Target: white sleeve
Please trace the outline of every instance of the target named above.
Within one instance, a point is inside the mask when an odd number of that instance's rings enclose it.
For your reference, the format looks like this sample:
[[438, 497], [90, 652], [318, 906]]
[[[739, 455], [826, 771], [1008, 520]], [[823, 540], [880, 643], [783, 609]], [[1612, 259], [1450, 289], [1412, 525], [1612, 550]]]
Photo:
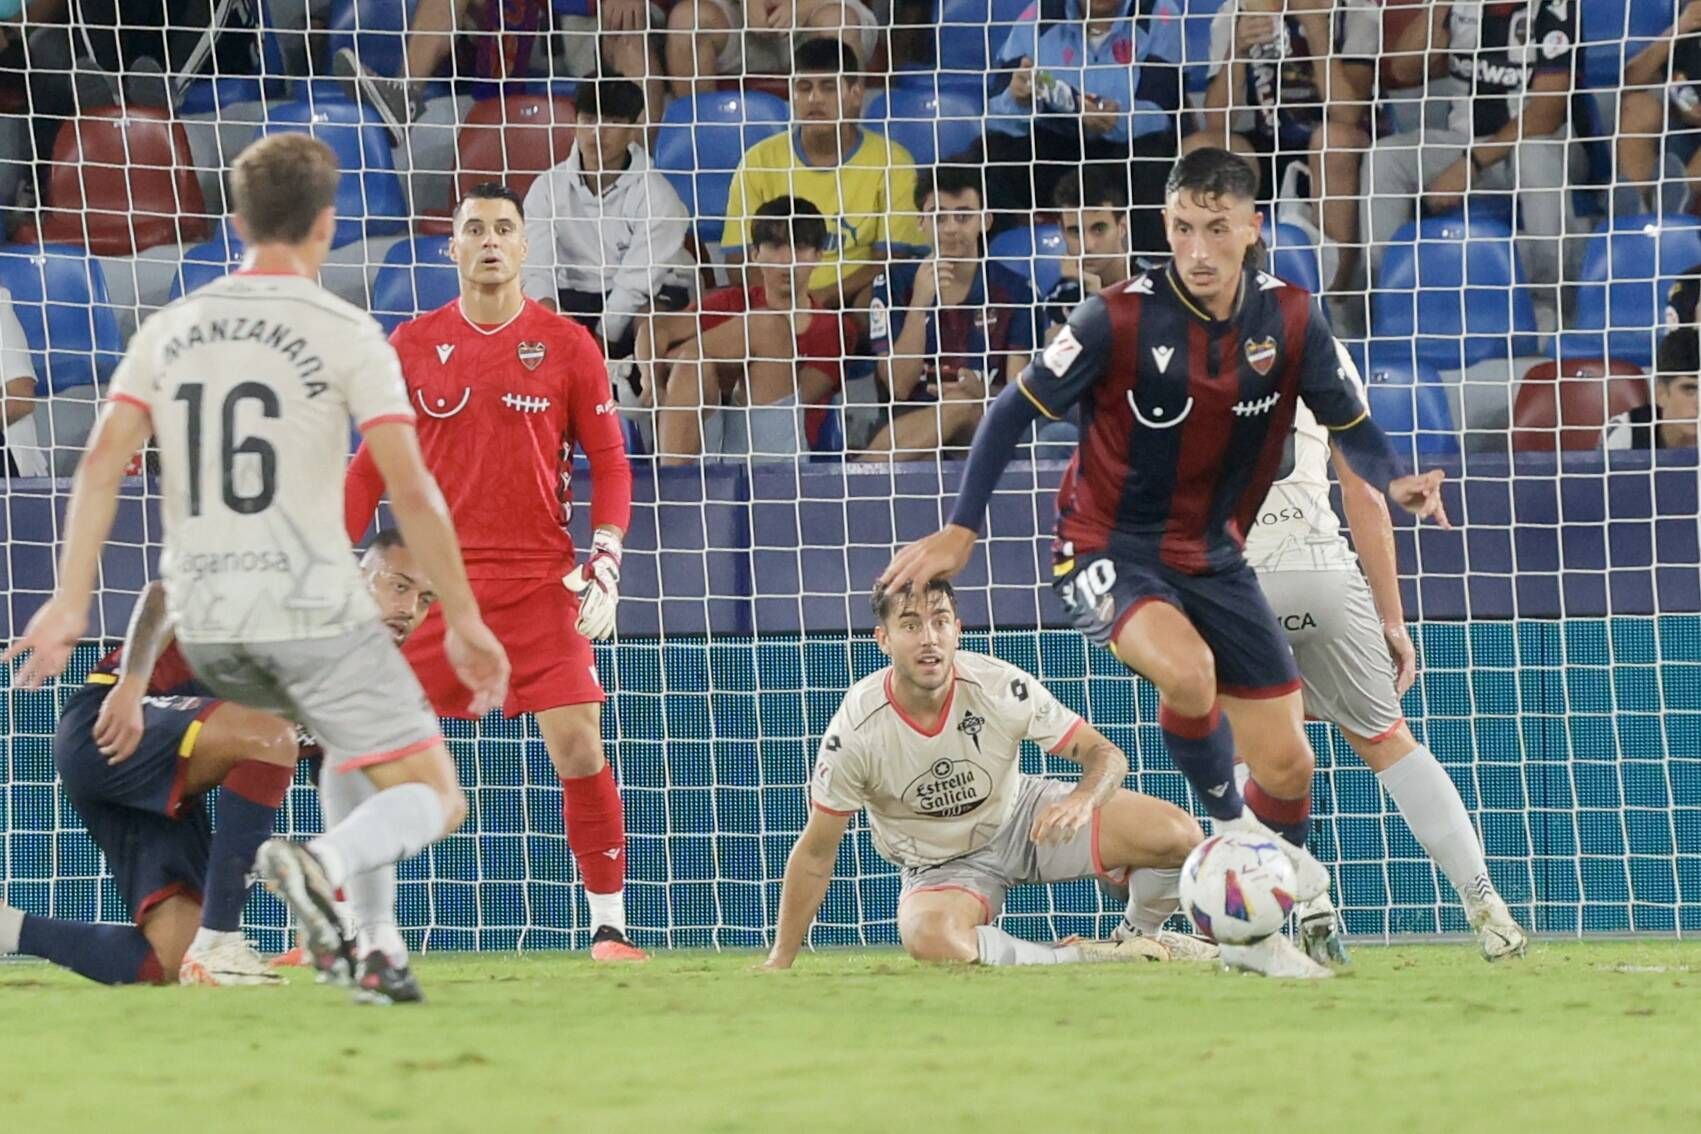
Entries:
[[1341, 22], [1337, 55], [1345, 60], [1374, 63], [1381, 53], [1382, 26], [1380, 11], [1367, 0], [1340, 0], [1339, 15]]
[[684, 248], [690, 225], [690, 215], [676, 192], [661, 174], [652, 171], [645, 179], [644, 192], [638, 196], [645, 214], [634, 218], [634, 237], [614, 273], [611, 292], [606, 303], [602, 325], [605, 341], [615, 341], [623, 336], [633, 316], [651, 302], [660, 283], [675, 266]]
[[860, 737], [851, 729], [842, 709], [831, 720], [821, 743], [810, 781], [810, 799], [813, 807], [835, 815], [849, 815], [862, 808], [866, 797], [865, 778], [866, 772]]
[[537, 178], [527, 193], [524, 203], [524, 227], [528, 250], [521, 274], [522, 291], [528, 298], [557, 302], [555, 263], [556, 256], [553, 178], [553, 170]]
[[36, 378], [25, 333], [13, 307], [10, 292], [4, 288], [0, 288], [0, 383], [23, 377]]
[[1233, 48], [1233, 23], [1238, 5], [1232, 0], [1218, 9], [1212, 20], [1210, 27], [1208, 77], [1213, 78], [1228, 64]]
[[383, 423], [414, 420], [399, 360], [395, 351], [376, 322], [368, 318], [355, 334], [341, 371], [344, 395], [350, 416], [360, 429]]
[[1046, 752], [1055, 752], [1064, 747], [1083, 722], [1081, 717], [1061, 704], [1039, 680], [1017, 666], [1002, 662], [998, 667], [1000, 672], [991, 678], [998, 683], [987, 691], [988, 698], [1001, 714], [1006, 715], [1011, 733], [1032, 740]]
[[1630, 423], [1629, 413], [1625, 412], [1610, 418], [1603, 429], [1601, 448], [1608, 450], [1629, 450], [1632, 446], [1632, 429]]

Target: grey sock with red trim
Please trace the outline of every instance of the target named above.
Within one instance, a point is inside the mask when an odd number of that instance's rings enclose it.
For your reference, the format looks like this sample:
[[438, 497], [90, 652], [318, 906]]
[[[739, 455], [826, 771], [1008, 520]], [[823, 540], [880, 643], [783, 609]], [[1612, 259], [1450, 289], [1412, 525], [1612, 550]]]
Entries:
[[999, 966], [1016, 965], [1049, 965], [1081, 962], [1082, 958], [1080, 950], [1073, 946], [1058, 946], [1027, 941], [1015, 937], [995, 927], [982, 925], [976, 928], [977, 944], [977, 960], [982, 964]]
[[1180, 905], [1179, 882], [1181, 872], [1178, 868], [1133, 870], [1129, 883], [1129, 897], [1125, 912], [1126, 924], [1148, 936], [1155, 934]]
[[1376, 775], [1393, 800], [1417, 839], [1461, 895], [1467, 894], [1476, 878], [1487, 875], [1484, 853], [1459, 792], [1451, 777], [1426, 746], [1420, 745]]

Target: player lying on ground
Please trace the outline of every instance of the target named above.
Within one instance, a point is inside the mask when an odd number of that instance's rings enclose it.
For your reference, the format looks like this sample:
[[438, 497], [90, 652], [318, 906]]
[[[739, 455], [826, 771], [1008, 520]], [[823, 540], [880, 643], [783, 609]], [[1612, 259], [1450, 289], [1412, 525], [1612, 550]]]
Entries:
[[[1204, 941], [1160, 929], [1179, 904], [1179, 867], [1203, 836], [1194, 820], [1173, 804], [1121, 788], [1128, 766], [1123, 752], [1055, 699], [1038, 680], [1003, 660], [958, 650], [960, 627], [952, 585], [938, 578], [919, 593], [875, 590], [876, 640], [892, 664], [852, 687], [828, 727], [811, 777], [811, 814], [785, 868], [779, 925], [767, 967], [790, 967], [824, 898], [850, 815], [866, 808], [878, 851], [904, 872], [898, 929], [905, 948], [917, 960], [1013, 965], [1115, 960], [1205, 959], [1217, 951]], [[1139, 931], [1117, 942], [1035, 943], [1016, 938], [993, 925], [1011, 885], [1061, 882], [1096, 876], [1127, 882], [1130, 892], [1126, 920]], [[1017, 763], [1024, 739], [1083, 766], [1078, 785], [1022, 774]]]
[[[392, 336], [413, 407], [425, 462], [442, 487], [465, 553], [468, 575], [483, 616], [509, 653], [514, 669], [504, 715], [533, 713], [561, 783], [565, 834], [584, 882], [593, 928], [592, 957], [609, 961], [642, 960], [645, 955], [627, 940], [623, 899], [625, 843], [621, 798], [602, 744], [601, 707], [604, 699], [590, 642], [614, 633], [623, 537], [630, 524], [632, 479], [606, 365], [592, 333], [523, 295], [520, 273], [527, 249], [521, 200], [503, 185], [488, 182], [474, 188], [457, 206], [450, 249], [459, 271], [460, 298], [400, 326]], [[434, 613], [405, 651], [438, 715], [469, 718], [469, 693], [445, 654], [446, 621]], [[346, 534], [356, 542], [370, 525], [385, 487], [369, 445], [363, 445], [347, 473], [345, 508]], [[593, 543], [582, 566], [566, 527], [572, 511], [572, 454], [582, 449], [591, 468]]]
[[[1295, 653], [1306, 714], [1333, 724], [1377, 776], [1417, 838], [1457, 891], [1487, 960], [1524, 953], [1527, 939], [1489, 879], [1483, 851], [1455, 784], [1427, 747], [1418, 742], [1404, 720], [1399, 700], [1416, 676], [1416, 653], [1405, 626], [1392, 528], [1384, 494], [1358, 475], [1337, 449], [1332, 454], [1353, 546], [1343, 536], [1329, 496], [1330, 435], [1303, 404], [1295, 411], [1290, 470], [1271, 490], [1246, 538], [1245, 554]], [[1345, 959], [1332, 910], [1325, 895], [1299, 907], [1303, 944], [1314, 959]], [[1355, 365], [1345, 358], [1340, 368], [1362, 398], [1364, 387]]]
[[[163, 587], [156, 581], [140, 595], [124, 643], [101, 660], [64, 709], [54, 738], [54, 757], [60, 779], [106, 862], [136, 926], [94, 924], [31, 916], [0, 903], [0, 954], [19, 952], [44, 958], [102, 983], [169, 982], [174, 974], [184, 984], [236, 985], [277, 983], [281, 978], [258, 956], [240, 930], [239, 920], [257, 847], [268, 836], [298, 759], [296, 726], [280, 717], [219, 699], [195, 678], [173, 643]], [[399, 643], [417, 626], [432, 601], [429, 586], [398, 537], [388, 532], [362, 557], [361, 568], [384, 622]], [[363, 975], [381, 988], [406, 987], [405, 948], [400, 971], [392, 971], [383, 952], [363, 952]], [[219, 826], [210, 830], [206, 800], [217, 787]]]
[[[1053, 583], [1078, 629], [1158, 687], [1165, 744], [1206, 810], [1219, 822], [1239, 822], [1248, 810], [1299, 849], [1307, 841], [1313, 756], [1304, 731], [1300, 682], [1291, 651], [1240, 547], [1277, 473], [1298, 400], [1303, 398], [1359, 475], [1415, 513], [1446, 522], [1440, 495], [1441, 472], [1400, 476], [1398, 460], [1340, 367], [1344, 356], [1310, 295], [1248, 266], [1261, 232], [1253, 171], [1232, 153], [1207, 147], [1178, 160], [1167, 185], [1165, 217], [1173, 261], [1088, 298], [1032, 366], [996, 400], [977, 433], [950, 525], [898, 553], [880, 581], [900, 589], [964, 567], [998, 478], [1037, 416], [1056, 419], [1080, 404], [1081, 445], [1060, 488]], [[1307, 853], [1295, 854], [1302, 901], [1327, 889], [1327, 873]], [[1251, 773], [1244, 799], [1233, 778], [1236, 745]]]
[[239, 156], [231, 172], [236, 227], [249, 249], [243, 268], [162, 309], [143, 323], [113, 377], [111, 400], [95, 428], [73, 484], [57, 590], [2, 659], [31, 651], [15, 682], [26, 689], [60, 673], [85, 629], [103, 543], [111, 529], [124, 469], [151, 433], [159, 445], [164, 543], [161, 565], [171, 620], [184, 659], [215, 695], [301, 722], [323, 745], [327, 776], [357, 769], [377, 790], [357, 809], [309, 845], [269, 839], [254, 858], [258, 874], [292, 908], [319, 969], [345, 982], [354, 976], [353, 949], [337, 923], [333, 894], [348, 878], [417, 854], [459, 826], [467, 807], [435, 715], [394, 643], [380, 624], [341, 527], [341, 475], [352, 417], [387, 484], [399, 526], [441, 599], [447, 631], [445, 650], [477, 713], [502, 702], [509, 682], [507, 655], [480, 618], [442, 495], [422, 463], [397, 359], [370, 315], [329, 295], [314, 282], [337, 230], [333, 207], [340, 174], [330, 148], [305, 134], [261, 138]]

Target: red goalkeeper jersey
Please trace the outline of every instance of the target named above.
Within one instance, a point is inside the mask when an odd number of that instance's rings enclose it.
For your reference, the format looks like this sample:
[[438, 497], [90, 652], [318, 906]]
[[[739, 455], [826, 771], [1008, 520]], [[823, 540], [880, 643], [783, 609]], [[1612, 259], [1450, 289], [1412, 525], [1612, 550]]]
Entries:
[[[397, 328], [390, 338], [401, 362], [425, 461], [447, 500], [471, 579], [547, 578], [570, 570], [576, 553], [566, 526], [572, 510], [572, 454], [576, 445], [590, 462], [593, 481], [592, 524], [629, 527], [632, 477], [604, 359], [590, 332], [528, 299], [515, 319], [496, 327], [477, 326], [464, 316], [458, 299]], [[345, 493], [345, 515], [351, 540], [358, 541], [370, 525], [384, 486], [376, 466], [364, 444], [349, 469]]]

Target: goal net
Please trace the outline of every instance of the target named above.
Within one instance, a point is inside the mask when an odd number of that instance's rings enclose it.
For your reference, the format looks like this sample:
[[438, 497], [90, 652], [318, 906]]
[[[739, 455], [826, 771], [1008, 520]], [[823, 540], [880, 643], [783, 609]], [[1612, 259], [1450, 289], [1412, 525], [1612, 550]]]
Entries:
[[[1701, 239], [1682, 148], [1665, 123], [1697, 113], [1668, 32], [1676, 15], [1640, 4], [1531, 1], [1519, 17], [1439, 26], [1425, 49], [1426, 5], [1343, 2], [1320, 24], [1254, 1], [686, 0], [665, 4], [241, 1], [166, 5], [175, 23], [114, 38], [120, 4], [72, 29], [24, 20], [0, 67], [0, 208], [10, 202], [0, 276], [15, 321], [0, 318], [10, 478], [3, 481], [5, 630], [13, 637], [51, 589], [70, 476], [116, 361], [140, 319], [238, 262], [224, 175], [245, 144], [267, 133], [309, 130], [333, 145], [345, 170], [324, 286], [392, 326], [454, 298], [450, 208], [471, 185], [504, 179], [528, 201], [527, 290], [598, 327], [633, 455], [638, 487], [616, 640], [598, 647], [606, 740], [626, 805], [629, 917], [640, 945], [756, 947], [771, 939], [785, 859], [809, 812], [806, 787], [819, 738], [845, 689], [883, 663], [870, 635], [869, 587], [896, 547], [945, 521], [979, 414], [1080, 299], [1162, 247], [1162, 179], [1196, 131], [1248, 152], [1258, 170], [1270, 272], [1317, 293], [1369, 386], [1372, 413], [1409, 460], [1448, 470], [1452, 533], [1395, 524], [1404, 608], [1422, 665], [1403, 710], [1460, 788], [1513, 914], [1542, 934], [1694, 931], [1701, 923], [1701, 515], [1697, 505], [1694, 374], [1660, 372], [1666, 338], [1694, 331]], [[462, 829], [401, 869], [400, 918], [413, 946], [449, 949], [584, 947], [589, 918], [562, 828], [561, 792], [534, 720], [445, 724], [473, 808]], [[1130, 754], [1130, 787], [1192, 806], [1159, 736], [1155, 691], [1072, 630], [1048, 584], [1053, 498], [1074, 438], [1066, 425], [1018, 451], [960, 589], [967, 647], [1023, 665]], [[139, 459], [108, 552], [90, 637], [57, 687], [0, 697], [0, 897], [33, 912], [110, 921], [129, 916], [53, 770], [57, 711], [123, 625], [160, 549], [155, 484]], [[1366, 938], [1465, 931], [1460, 903], [1365, 766], [1330, 727], [1315, 722], [1314, 849], [1331, 866], [1348, 931]], [[817, 944], [894, 943], [898, 880], [856, 819], [812, 939]], [[1104, 934], [1118, 913], [1089, 882], [1014, 891], [1004, 917], [1018, 935]], [[279, 821], [291, 836], [320, 830], [318, 799], [302, 774]], [[245, 916], [261, 945], [282, 946], [283, 907], [256, 891]], [[1074, 774], [1029, 746], [1024, 771]], [[784, 196], [777, 230], [758, 231], [762, 206]], [[742, 260], [760, 293], [730, 293]]]

